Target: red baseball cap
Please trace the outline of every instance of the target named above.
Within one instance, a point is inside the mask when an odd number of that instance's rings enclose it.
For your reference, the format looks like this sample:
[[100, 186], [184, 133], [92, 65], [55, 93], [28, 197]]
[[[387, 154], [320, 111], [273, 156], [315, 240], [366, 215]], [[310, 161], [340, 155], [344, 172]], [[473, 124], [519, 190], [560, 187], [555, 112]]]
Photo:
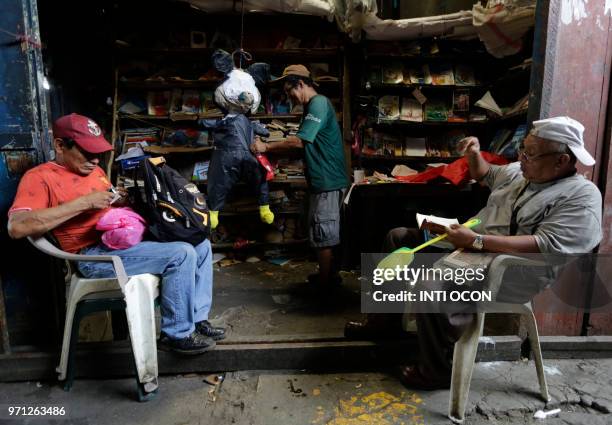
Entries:
[[97, 123], [91, 119], [84, 116], [73, 113], [61, 117], [54, 122], [53, 127], [53, 133], [55, 138], [66, 138], [74, 140], [82, 149], [90, 153], [100, 153], [112, 150], [112, 146], [104, 137], [101, 129]]

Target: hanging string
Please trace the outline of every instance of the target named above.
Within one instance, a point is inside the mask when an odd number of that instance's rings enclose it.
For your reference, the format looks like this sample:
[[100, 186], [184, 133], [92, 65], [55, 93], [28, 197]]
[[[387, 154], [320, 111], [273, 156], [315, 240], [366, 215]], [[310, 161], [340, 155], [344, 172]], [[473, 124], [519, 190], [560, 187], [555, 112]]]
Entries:
[[242, 0], [241, 3], [241, 25], [240, 44], [240, 51], [243, 51], [244, 30], [244, 0]]
[[243, 49], [244, 37], [244, 18], [245, 14], [244, 9], [244, 0], [241, 0], [241, 17], [240, 40], [240, 45], [238, 50], [234, 51], [232, 57], [235, 64], [235, 60], [234, 56], [238, 53], [238, 58], [239, 68], [242, 69], [243, 67], [243, 61], [248, 62], [252, 60], [252, 55]]

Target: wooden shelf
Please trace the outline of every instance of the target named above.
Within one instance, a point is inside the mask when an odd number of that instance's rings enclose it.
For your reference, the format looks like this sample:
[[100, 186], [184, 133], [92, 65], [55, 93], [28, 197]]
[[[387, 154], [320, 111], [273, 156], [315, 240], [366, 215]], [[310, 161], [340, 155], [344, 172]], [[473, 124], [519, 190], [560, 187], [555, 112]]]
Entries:
[[386, 83], [370, 83], [370, 89], [366, 88], [364, 84], [362, 87], [362, 92], [385, 90], [413, 90], [416, 88], [423, 90], [437, 90], [460, 89], [480, 89], [488, 87], [482, 84], [468, 85], [444, 85], [422, 84], [406, 84], [402, 83], [398, 84]]
[[[307, 48], [285, 49], [263, 48], [250, 48], [246, 47], [243, 49], [253, 56], [254, 61], [259, 61], [263, 58], [272, 59], [276, 58], [283, 59], [291, 58], [298, 59], [316, 59], [314, 58], [326, 59], [337, 58], [342, 51], [342, 47], [334, 48]], [[216, 49], [210, 48], [169, 48], [165, 49], [153, 48], [127, 47], [116, 47], [115, 51], [124, 55], [173, 55], [197, 55], [208, 59]]]
[[481, 121], [452, 122], [446, 121], [426, 121], [418, 122], [398, 120], [394, 120], [392, 121], [382, 121], [374, 124], [374, 125], [383, 127], [404, 126], [409, 126], [413, 127], [418, 126], [461, 126], [484, 125], [491, 122], [493, 120]]
[[[222, 118], [222, 115], [210, 115], [208, 116], [194, 115], [187, 117], [179, 115], [174, 120], [171, 115], [158, 116], [137, 114], [128, 114], [122, 113], [118, 116], [122, 119], [149, 120], [156, 121], [190, 122], [194, 122], [200, 119], [213, 119]], [[270, 120], [274, 119], [285, 120], [296, 120], [301, 118], [303, 114], [299, 113], [300, 114], [254, 114], [249, 116], [249, 118], [263, 120]]]
[[209, 151], [213, 149], [213, 147], [185, 147], [159, 146], [153, 145], [151, 146], [147, 146], [142, 149], [147, 153], [160, 154], [187, 153], [197, 153], [202, 152]]
[[[307, 184], [306, 179], [274, 179], [267, 182], [270, 184], [285, 184], [295, 186], [307, 186]], [[207, 180], [194, 180], [193, 183], [198, 184], [205, 185], [207, 184]], [[244, 184], [242, 183], [237, 183], [240, 184]]]
[[[296, 246], [308, 243], [308, 239], [299, 239], [297, 240], [291, 240], [280, 242], [260, 242], [256, 241], [248, 244], [241, 249], [253, 248], [257, 247], [266, 246]], [[227, 242], [225, 243], [212, 243], [212, 249], [230, 249], [234, 247], [234, 242]]]
[[[149, 81], [145, 80], [138, 81], [132, 80], [130, 81], [119, 81], [119, 83], [122, 87], [134, 89], [153, 90], [163, 90], [176, 88], [189, 89], [215, 89], [223, 80], [168, 80], [164, 81], [152, 80]], [[320, 86], [326, 88], [340, 87], [341, 83], [340, 81], [315, 81]]]
[[501, 121], [508, 120], [520, 117], [524, 117], [526, 118], [528, 111], [529, 110], [521, 110], [523, 111], [519, 111], [496, 118], [492, 121]]
[[151, 81], [143, 80], [141, 81], [119, 81], [120, 85], [127, 88], [142, 89], [152, 90], [156, 89], [189, 88], [213, 88], [220, 84], [223, 80], [169, 80], [165, 81], [149, 80]]
[[408, 156], [394, 157], [378, 155], [361, 155], [361, 160], [371, 161], [394, 162], [418, 161], [421, 162], [452, 162], [462, 157], [444, 157], [422, 156]]

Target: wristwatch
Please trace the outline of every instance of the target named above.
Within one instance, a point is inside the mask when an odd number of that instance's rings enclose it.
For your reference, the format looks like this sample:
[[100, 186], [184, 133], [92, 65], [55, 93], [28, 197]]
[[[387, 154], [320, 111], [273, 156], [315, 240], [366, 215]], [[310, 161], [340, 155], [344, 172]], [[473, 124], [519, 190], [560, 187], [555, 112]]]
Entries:
[[482, 251], [484, 244], [484, 239], [483, 235], [477, 234], [473, 242], [472, 243], [472, 248], [476, 249], [474, 250]]

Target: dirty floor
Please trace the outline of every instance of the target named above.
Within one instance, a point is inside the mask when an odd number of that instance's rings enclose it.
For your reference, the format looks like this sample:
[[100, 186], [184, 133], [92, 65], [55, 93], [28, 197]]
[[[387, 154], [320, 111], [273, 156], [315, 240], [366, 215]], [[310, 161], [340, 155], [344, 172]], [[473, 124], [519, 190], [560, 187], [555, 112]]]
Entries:
[[315, 288], [307, 282], [307, 275], [316, 271], [316, 265], [311, 262], [294, 260], [282, 266], [275, 265], [264, 261], [256, 263], [241, 263], [223, 267], [218, 262], [215, 266], [215, 273], [213, 307], [210, 316], [213, 322], [227, 326], [230, 332], [226, 344], [241, 342], [299, 340], [343, 337], [344, 324], [348, 321], [361, 318], [358, 274], [342, 272], [343, 282], [341, 286], [332, 289], [322, 290]]
[[[134, 379], [108, 380], [77, 380], [71, 393], [65, 392], [56, 385], [38, 382], [0, 384], [0, 424], [78, 424], [115, 425], [119, 424], [180, 425], [192, 424], [325, 425], [447, 424], [448, 391], [418, 392], [403, 388], [394, 377], [383, 373], [311, 374], [306, 371], [245, 371], [225, 374], [221, 384], [211, 385], [205, 382], [206, 375], [193, 375], [162, 377], [158, 397], [147, 403], [134, 402]], [[522, 424], [563, 425], [574, 424], [604, 425], [612, 423], [612, 415], [606, 414], [612, 410], [612, 360], [548, 360], [545, 365], [553, 400], [547, 408], [561, 408], [560, 415], [542, 420], [533, 419], [534, 412], [545, 407], [537, 396], [537, 381], [533, 362], [498, 362], [478, 364], [474, 374], [466, 424]], [[67, 409], [64, 418], [9, 418], [7, 411], [8, 406], [58, 406]]]

